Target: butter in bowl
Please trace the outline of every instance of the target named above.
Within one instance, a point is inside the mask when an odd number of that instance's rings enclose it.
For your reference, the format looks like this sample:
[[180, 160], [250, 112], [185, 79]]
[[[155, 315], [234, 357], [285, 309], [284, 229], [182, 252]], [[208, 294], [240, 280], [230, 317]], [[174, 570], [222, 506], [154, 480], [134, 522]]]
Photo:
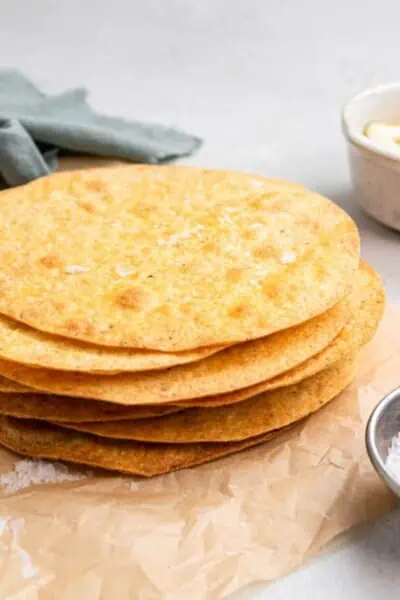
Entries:
[[370, 89], [356, 96], [345, 105], [342, 114], [342, 128], [348, 143], [348, 150], [350, 170], [357, 199], [364, 210], [371, 216], [385, 225], [400, 231], [400, 83], [392, 83]]

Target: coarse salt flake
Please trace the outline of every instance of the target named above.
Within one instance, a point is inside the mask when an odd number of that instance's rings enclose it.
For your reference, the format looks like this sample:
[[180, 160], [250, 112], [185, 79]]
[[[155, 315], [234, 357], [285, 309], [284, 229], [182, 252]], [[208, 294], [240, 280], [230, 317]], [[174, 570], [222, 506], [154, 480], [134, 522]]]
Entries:
[[175, 235], [171, 235], [167, 241], [167, 246], [170, 247], [174, 246], [178, 240], [179, 239], [179, 235], [177, 234], [173, 234]]
[[280, 262], [283, 264], [290, 264], [294, 263], [296, 259], [296, 255], [294, 252], [286, 251], [281, 255]]
[[61, 463], [55, 462], [49, 462], [42, 460], [33, 460], [27, 459], [16, 462], [14, 470], [0, 475], [0, 486], [4, 488], [7, 494], [13, 494], [32, 485], [54, 483], [59, 483], [69, 481], [77, 481], [89, 478], [89, 473], [77, 472], [73, 473], [69, 472], [67, 466]]
[[255, 287], [260, 288], [260, 281], [256, 279], [252, 279], [248, 280], [248, 282], [251, 286]]
[[249, 226], [250, 229], [261, 229], [265, 227], [266, 226], [261, 223], [254, 223]]
[[235, 225], [235, 223], [230, 216], [224, 214], [218, 219], [220, 224], [223, 225], [227, 225], [231, 226]]
[[89, 269], [83, 266], [79, 265], [67, 265], [64, 270], [66, 273], [70, 274], [74, 274], [86, 272], [89, 272]]
[[123, 265], [117, 264], [115, 268], [117, 274], [121, 277], [126, 277], [134, 273], [135, 270], [131, 268], [125, 267]]
[[262, 277], [266, 276], [269, 272], [269, 269], [266, 267], [261, 266], [257, 266], [255, 270], [256, 274], [258, 277]]
[[389, 452], [387, 457], [385, 463], [387, 469], [395, 480], [400, 484], [400, 431], [397, 436], [393, 437]]

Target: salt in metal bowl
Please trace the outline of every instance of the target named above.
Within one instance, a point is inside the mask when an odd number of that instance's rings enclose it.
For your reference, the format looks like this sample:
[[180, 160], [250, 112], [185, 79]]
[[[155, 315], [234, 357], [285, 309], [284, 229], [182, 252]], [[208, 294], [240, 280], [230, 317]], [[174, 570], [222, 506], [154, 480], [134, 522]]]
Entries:
[[367, 424], [366, 435], [366, 441], [367, 451], [371, 461], [377, 473], [400, 499], [400, 481], [397, 481], [388, 469], [386, 465], [386, 461], [393, 438], [400, 433], [400, 387], [394, 390], [382, 399], [372, 413]]

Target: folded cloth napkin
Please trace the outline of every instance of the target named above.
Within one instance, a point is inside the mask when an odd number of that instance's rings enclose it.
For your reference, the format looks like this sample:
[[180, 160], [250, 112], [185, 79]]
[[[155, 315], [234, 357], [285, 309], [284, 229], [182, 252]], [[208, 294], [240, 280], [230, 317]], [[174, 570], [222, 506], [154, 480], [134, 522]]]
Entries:
[[139, 162], [156, 163], [191, 154], [201, 143], [200, 139], [176, 129], [156, 124], [144, 123], [98, 114], [93, 111], [86, 101], [87, 91], [81, 88], [70, 90], [55, 96], [46, 95], [40, 91], [18, 71], [10, 70], [0, 70], [0, 175], [8, 186], [19, 185], [48, 174], [56, 168], [58, 150], [64, 150], [87, 154], [117, 158]]

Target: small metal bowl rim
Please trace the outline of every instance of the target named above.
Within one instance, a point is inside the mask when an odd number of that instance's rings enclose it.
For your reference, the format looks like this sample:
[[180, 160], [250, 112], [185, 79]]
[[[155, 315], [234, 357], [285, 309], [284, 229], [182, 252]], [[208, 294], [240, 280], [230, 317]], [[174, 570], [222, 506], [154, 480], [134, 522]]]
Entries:
[[376, 445], [376, 435], [377, 427], [382, 417], [391, 404], [397, 401], [400, 401], [400, 387], [398, 387], [385, 396], [377, 405], [371, 414], [368, 420], [366, 430], [366, 446], [369, 457], [378, 475], [382, 478], [395, 494], [400, 497], [400, 484], [391, 476], [386, 467], [384, 462], [381, 457]]

